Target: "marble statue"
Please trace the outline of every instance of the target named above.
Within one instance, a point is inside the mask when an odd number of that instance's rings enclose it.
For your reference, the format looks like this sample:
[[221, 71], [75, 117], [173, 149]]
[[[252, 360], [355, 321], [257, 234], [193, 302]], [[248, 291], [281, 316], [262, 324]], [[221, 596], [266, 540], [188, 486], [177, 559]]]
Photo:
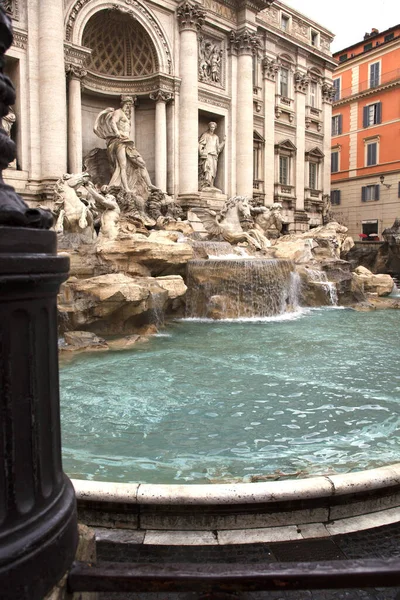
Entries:
[[282, 203], [276, 202], [269, 207], [263, 206], [252, 206], [250, 210], [254, 220], [254, 227], [267, 237], [268, 237], [268, 231], [274, 228], [277, 230], [279, 236], [282, 232], [284, 220], [283, 220], [281, 212], [282, 208]]
[[144, 160], [136, 148], [134, 141], [130, 139], [131, 119], [133, 100], [131, 96], [123, 96], [120, 109], [108, 108], [100, 112], [95, 122], [94, 131], [99, 138], [106, 140], [108, 157], [113, 170], [111, 180], [107, 183], [111, 187], [120, 187], [126, 192], [136, 194], [146, 199], [150, 190], [156, 189], [151, 182], [149, 174]]
[[113, 240], [117, 239], [119, 232], [119, 225], [121, 210], [114, 195], [110, 194], [107, 186], [103, 186], [99, 192], [92, 182], [88, 182], [87, 186], [88, 195], [92, 197], [99, 208], [101, 212], [100, 223], [100, 228], [98, 236], [98, 241]]
[[5, 131], [8, 137], [11, 137], [11, 130], [16, 121], [16, 116], [14, 111], [11, 106], [10, 108], [9, 106], [9, 112], [2, 118], [1, 122], [1, 126]]
[[241, 218], [249, 220], [251, 216], [250, 204], [247, 198], [242, 196], [236, 196], [227, 200], [224, 205], [219, 214], [209, 209], [201, 208], [193, 208], [192, 210], [202, 222], [207, 232], [213, 237], [217, 237], [221, 236], [224, 240], [232, 244], [236, 244], [246, 242], [251, 246], [259, 250], [264, 250], [270, 247], [270, 241], [264, 236], [262, 232], [254, 228], [247, 231], [244, 231], [241, 225]]
[[200, 137], [198, 146], [199, 150], [199, 189], [204, 190], [208, 189], [221, 191], [214, 187], [214, 183], [217, 173], [219, 155], [222, 151], [225, 145], [226, 135], [221, 143], [218, 136], [215, 132], [217, 125], [215, 122], [211, 121], [208, 125], [208, 129]]
[[77, 174], [65, 174], [56, 182], [54, 192], [54, 214], [56, 218], [55, 230], [59, 233], [68, 233], [81, 234], [84, 239], [89, 242], [96, 240], [96, 233], [94, 227], [94, 217], [89, 203], [83, 201], [81, 197], [77, 194], [77, 189], [88, 184], [89, 180], [89, 174], [85, 172]]

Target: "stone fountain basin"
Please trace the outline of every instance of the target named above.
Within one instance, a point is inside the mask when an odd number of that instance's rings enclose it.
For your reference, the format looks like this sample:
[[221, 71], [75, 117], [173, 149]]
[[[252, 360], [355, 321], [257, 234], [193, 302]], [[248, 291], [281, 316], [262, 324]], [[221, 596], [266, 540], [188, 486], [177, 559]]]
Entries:
[[90, 526], [134, 530], [141, 533], [144, 543], [201, 545], [206, 544], [229, 544], [283, 541], [331, 536], [394, 523], [400, 520], [400, 463], [388, 466], [354, 473], [261, 483], [230, 484], [185, 485], [130, 484], [80, 480], [72, 480], [76, 491], [80, 521]]

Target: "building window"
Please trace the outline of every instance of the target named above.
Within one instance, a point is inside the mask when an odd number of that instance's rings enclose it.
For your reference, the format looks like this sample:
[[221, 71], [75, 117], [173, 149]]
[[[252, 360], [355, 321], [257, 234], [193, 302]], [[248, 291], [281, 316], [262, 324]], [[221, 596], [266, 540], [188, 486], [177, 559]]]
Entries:
[[282, 14], [281, 15], [281, 29], [286, 32], [290, 31], [289, 30], [290, 22], [290, 17], [286, 15]]
[[290, 97], [289, 96], [289, 69], [285, 68], [281, 68], [280, 73], [280, 95], [286, 98]]
[[331, 153], [331, 173], [337, 173], [339, 170], [339, 151], [335, 151]]
[[311, 81], [309, 88], [309, 98], [310, 106], [313, 108], [318, 108], [318, 87], [317, 82], [313, 81]]
[[380, 196], [380, 186], [378, 185], [369, 185], [367, 186], [363, 186], [362, 189], [362, 196], [361, 198], [362, 202], [374, 201], [379, 200]]
[[339, 62], [343, 62], [347, 60], [348, 58], [348, 54], [346, 53], [347, 54], [342, 54], [339, 58]]
[[279, 159], [279, 183], [282, 185], [289, 185], [290, 179], [290, 174], [289, 170], [290, 166], [290, 158], [287, 156], [280, 156]]
[[341, 203], [341, 190], [331, 190], [331, 205], [340, 205]]
[[366, 144], [366, 166], [373, 166], [377, 164], [378, 162], [378, 142], [374, 141], [376, 142], [371, 142]]
[[262, 192], [263, 190], [263, 158], [265, 141], [263, 137], [256, 131], [254, 131], [253, 136], [253, 188]]
[[394, 39], [394, 32], [393, 32], [389, 34], [387, 34], [384, 38], [384, 42], [388, 42]]
[[342, 115], [336, 115], [332, 117], [332, 136], [341, 135], [342, 133]]
[[333, 80], [333, 85], [335, 92], [334, 101], [338, 101], [340, 99], [341, 87], [341, 82], [340, 78], [338, 78]]
[[376, 87], [380, 85], [380, 62], [376, 62], [376, 63], [371, 64], [369, 68], [370, 82], [370, 88]]
[[309, 188], [313, 190], [317, 190], [318, 188], [318, 163], [313, 162], [309, 162]]
[[319, 40], [319, 36], [318, 32], [311, 30], [311, 42], [312, 46], [317, 47], [318, 45]]
[[365, 128], [374, 125], [382, 123], [382, 102], [376, 102], [375, 104], [368, 105], [363, 108], [363, 127]]
[[370, 42], [364, 45], [364, 51], [368, 51], [372, 49], [373, 45], [372, 42]]

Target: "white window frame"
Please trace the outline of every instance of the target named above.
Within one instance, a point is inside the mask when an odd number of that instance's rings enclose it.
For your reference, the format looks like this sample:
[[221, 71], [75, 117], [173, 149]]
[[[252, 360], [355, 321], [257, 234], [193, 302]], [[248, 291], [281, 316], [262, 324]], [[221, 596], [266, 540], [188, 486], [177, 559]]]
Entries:
[[[310, 32], [310, 37], [311, 45], [316, 48], [318, 48], [320, 44], [320, 35], [318, 31], [311, 29]], [[313, 43], [313, 40], [315, 40], [315, 43]]]
[[[364, 140], [365, 151], [364, 160], [364, 166], [367, 167], [373, 167], [379, 165], [380, 159], [380, 136], [376, 136], [372, 138], [368, 138]], [[376, 163], [372, 165], [368, 165], [368, 147], [372, 145], [372, 144], [376, 144]]]
[[[309, 161], [308, 164], [308, 186], [310, 190], [319, 190], [319, 163], [315, 161]], [[313, 187], [312, 182], [312, 175], [311, 171], [315, 168], [315, 171], [313, 177], [315, 176], [315, 184]]]
[[379, 81], [377, 85], [373, 86], [373, 89], [379, 87], [380, 84], [381, 86], [382, 74], [382, 63], [381, 59], [377, 59], [379, 60], [375, 60], [372, 62], [368, 63], [368, 88], [371, 88], [371, 66], [375, 64], [379, 64]]
[[[366, 192], [365, 194], [366, 196], [364, 202], [377, 201], [376, 197], [375, 199], [376, 185], [374, 184], [369, 185], [363, 186], [366, 188]], [[367, 198], [368, 195], [370, 195], [374, 197]], [[369, 192], [372, 192], [373, 189], [373, 193], [370, 194]]]
[[[376, 107], [380, 104], [382, 105], [381, 101], [376, 101], [372, 103], [367, 105], [368, 111], [368, 125], [366, 126], [370, 127], [375, 125], [382, 124], [376, 122], [377, 115], [377, 111]], [[371, 123], [370, 120], [370, 110], [374, 107], [373, 115], [373, 119]]]
[[[335, 94], [334, 101], [340, 100], [342, 91], [342, 85], [341, 76], [338, 77], [333, 79], [333, 85], [335, 90]], [[335, 83], [337, 81], [339, 82], [338, 87], [336, 90]], [[338, 96], [336, 99], [336, 94], [338, 94]]]
[[[287, 33], [289, 33], [291, 28], [291, 16], [283, 12], [281, 12], [280, 17], [280, 26], [281, 30]], [[284, 20], [286, 23], [285, 27], [284, 25]]]
[[332, 116], [332, 137], [340, 135], [339, 132], [339, 126], [341, 114], [337, 114]]
[[[279, 154], [278, 157], [278, 180], [280, 185], [285, 186], [290, 186], [291, 184], [291, 158], [289, 155], [283, 154]], [[281, 160], [285, 160], [286, 162], [286, 180], [285, 182], [281, 181]]]
[[[336, 147], [335, 148], [331, 148], [331, 174], [335, 174], [339, 172], [340, 172], [340, 160], [341, 156], [340, 149]], [[338, 167], [337, 171], [332, 171], [332, 154], [335, 154], [333, 153], [337, 153], [338, 157]]]
[[[320, 108], [319, 101], [319, 89], [318, 82], [315, 80], [311, 80], [309, 87], [309, 106], [313, 108], [318, 109]], [[314, 88], [315, 93], [311, 93]]]
[[[290, 79], [291, 71], [290, 67], [286, 66], [283, 66], [280, 68], [278, 82], [279, 87], [278, 91], [280, 96], [282, 97], [289, 98], [291, 97], [291, 92]], [[283, 71], [287, 72], [287, 94], [282, 94], [282, 73]]]

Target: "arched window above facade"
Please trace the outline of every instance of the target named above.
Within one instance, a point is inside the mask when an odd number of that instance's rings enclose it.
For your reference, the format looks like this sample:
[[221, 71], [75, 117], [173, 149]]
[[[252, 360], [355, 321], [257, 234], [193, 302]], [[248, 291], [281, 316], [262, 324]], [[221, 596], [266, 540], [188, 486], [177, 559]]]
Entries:
[[90, 19], [85, 28], [82, 39], [82, 45], [91, 49], [92, 53], [88, 67], [92, 72], [113, 77], [141, 77], [152, 74], [158, 71], [158, 65], [155, 50], [149, 36], [141, 25], [131, 17], [117, 10], [101, 10]]

